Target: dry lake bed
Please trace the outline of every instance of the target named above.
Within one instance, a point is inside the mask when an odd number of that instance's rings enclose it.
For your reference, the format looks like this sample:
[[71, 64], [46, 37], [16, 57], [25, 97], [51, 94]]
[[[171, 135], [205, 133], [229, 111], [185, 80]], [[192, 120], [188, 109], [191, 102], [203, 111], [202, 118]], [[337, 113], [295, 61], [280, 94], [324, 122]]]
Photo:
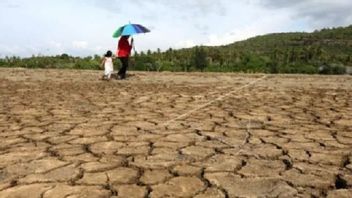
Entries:
[[214, 198], [251, 197], [352, 197], [352, 76], [287, 75], [202, 73], [157, 73], [131, 72], [129, 78], [123, 81], [115, 80], [108, 82], [99, 80], [103, 71], [1, 69], [0, 70], [0, 197], [63, 198], [99, 197], [153, 198], [176, 197]]

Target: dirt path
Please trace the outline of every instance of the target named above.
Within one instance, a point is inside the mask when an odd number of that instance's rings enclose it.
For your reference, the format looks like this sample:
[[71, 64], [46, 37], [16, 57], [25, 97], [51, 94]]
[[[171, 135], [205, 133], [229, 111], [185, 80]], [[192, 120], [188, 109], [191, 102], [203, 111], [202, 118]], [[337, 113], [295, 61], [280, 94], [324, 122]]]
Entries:
[[254, 75], [202, 73], [133, 73], [127, 81], [98, 81], [101, 72], [91, 71], [4, 69], [0, 70], [0, 197], [100, 197], [220, 197], [352, 197], [352, 76], [267, 75]]

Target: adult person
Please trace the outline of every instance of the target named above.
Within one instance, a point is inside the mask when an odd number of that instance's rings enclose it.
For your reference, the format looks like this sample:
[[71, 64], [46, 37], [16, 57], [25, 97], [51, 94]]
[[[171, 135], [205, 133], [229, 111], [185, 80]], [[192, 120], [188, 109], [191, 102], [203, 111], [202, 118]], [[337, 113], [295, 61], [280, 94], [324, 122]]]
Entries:
[[121, 36], [121, 38], [119, 39], [117, 51], [117, 56], [120, 60], [122, 64], [122, 66], [119, 71], [118, 74], [119, 79], [125, 79], [126, 77], [126, 73], [129, 63], [129, 58], [133, 44], [133, 37], [130, 44], [128, 40], [130, 36], [126, 35], [127, 36]]

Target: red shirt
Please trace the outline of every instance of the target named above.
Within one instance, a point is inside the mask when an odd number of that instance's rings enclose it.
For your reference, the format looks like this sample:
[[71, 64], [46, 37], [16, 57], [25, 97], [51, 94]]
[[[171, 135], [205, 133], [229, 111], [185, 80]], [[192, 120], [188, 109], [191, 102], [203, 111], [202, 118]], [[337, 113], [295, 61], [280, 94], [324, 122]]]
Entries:
[[118, 43], [118, 47], [117, 54], [118, 57], [129, 57], [132, 47], [129, 43], [127, 38], [121, 37], [121, 38]]

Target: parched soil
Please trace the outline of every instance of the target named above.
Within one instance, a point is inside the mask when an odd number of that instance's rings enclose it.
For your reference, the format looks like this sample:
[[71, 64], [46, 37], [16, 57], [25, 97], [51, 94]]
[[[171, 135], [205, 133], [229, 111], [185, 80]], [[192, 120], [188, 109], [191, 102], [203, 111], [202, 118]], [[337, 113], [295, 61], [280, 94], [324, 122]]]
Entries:
[[194, 197], [198, 198], [257, 197], [352, 197], [352, 76], [260, 75], [206, 73], [154, 73], [132, 72], [128, 79], [123, 81], [113, 80], [109, 82], [99, 80], [102, 71], [44, 70], [0, 69], [0, 197], [62, 198], [67, 197], [125, 197], [132, 198]]

